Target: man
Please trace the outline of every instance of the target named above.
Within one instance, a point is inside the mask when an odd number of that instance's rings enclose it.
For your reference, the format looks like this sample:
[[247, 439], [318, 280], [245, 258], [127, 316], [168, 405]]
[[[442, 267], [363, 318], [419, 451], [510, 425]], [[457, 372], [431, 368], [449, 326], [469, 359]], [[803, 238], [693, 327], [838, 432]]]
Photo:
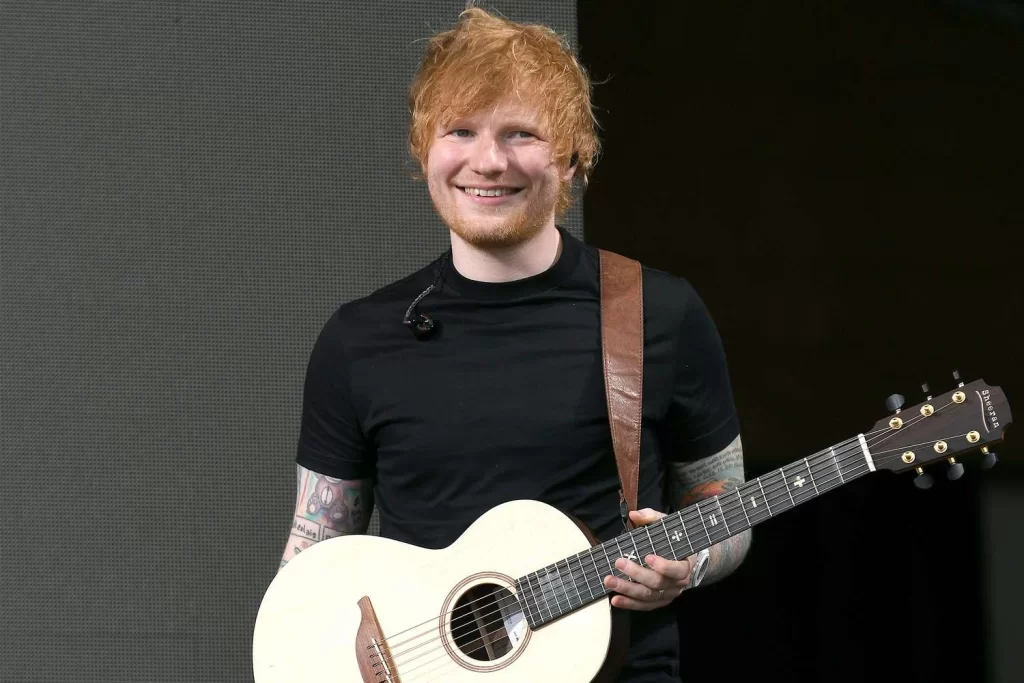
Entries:
[[[571, 205], [573, 182], [585, 186], [598, 152], [587, 76], [570, 52], [548, 28], [515, 24], [475, 9], [466, 11], [455, 28], [432, 39], [410, 92], [412, 154], [420, 162], [435, 208], [451, 231], [451, 252], [427, 267], [360, 300], [343, 305], [325, 324], [309, 360], [298, 454], [298, 491], [294, 523], [281, 566], [314, 541], [366, 531], [376, 492], [383, 536], [429, 548], [448, 547], [480, 514], [505, 501], [524, 498], [542, 500], [582, 520], [602, 541], [620, 534], [619, 479], [611, 443], [601, 357], [598, 255], [556, 225], [556, 218]], [[645, 353], [643, 419], [637, 524], [651, 523], [668, 510], [729, 490], [743, 481], [742, 449], [724, 354], [714, 324], [693, 288], [679, 277], [643, 269]], [[642, 564], [620, 558], [616, 566], [633, 581], [607, 576], [613, 607], [631, 611], [630, 650], [620, 681], [678, 682], [680, 649], [671, 602], [693, 583], [692, 558], [676, 561], [649, 555]], [[748, 549], [749, 531], [713, 547], [702, 583], [711, 583], [734, 570]], [[438, 326], [422, 340], [399, 321], [409, 308], [414, 320], [422, 307]]]

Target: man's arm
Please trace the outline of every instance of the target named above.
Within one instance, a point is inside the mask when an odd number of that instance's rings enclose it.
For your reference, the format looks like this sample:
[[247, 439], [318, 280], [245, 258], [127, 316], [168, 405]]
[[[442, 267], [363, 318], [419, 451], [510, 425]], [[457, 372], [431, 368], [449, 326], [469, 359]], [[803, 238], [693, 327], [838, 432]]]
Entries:
[[281, 561], [281, 568], [296, 555], [317, 542], [336, 536], [365, 533], [368, 527], [373, 505], [373, 483], [371, 479], [353, 480], [344, 480], [326, 476], [297, 465], [297, 495], [291, 530]]
[[[726, 448], [715, 454], [694, 462], [670, 463], [669, 475], [673, 498], [679, 510], [703, 499], [726, 493], [735, 489], [744, 482], [743, 456], [741, 439], [738, 435]], [[751, 543], [751, 530], [748, 529], [711, 547], [708, 566], [701, 585], [707, 585], [723, 578], [733, 572], [744, 559]]]

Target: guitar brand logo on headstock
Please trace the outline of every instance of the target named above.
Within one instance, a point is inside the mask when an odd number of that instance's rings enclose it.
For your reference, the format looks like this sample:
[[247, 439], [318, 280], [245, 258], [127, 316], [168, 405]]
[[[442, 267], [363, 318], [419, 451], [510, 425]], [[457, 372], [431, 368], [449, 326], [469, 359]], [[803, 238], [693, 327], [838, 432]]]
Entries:
[[980, 392], [979, 397], [981, 399], [983, 407], [983, 413], [993, 428], [998, 428], [1000, 424], [999, 419], [992, 404], [990, 390], [987, 389]]

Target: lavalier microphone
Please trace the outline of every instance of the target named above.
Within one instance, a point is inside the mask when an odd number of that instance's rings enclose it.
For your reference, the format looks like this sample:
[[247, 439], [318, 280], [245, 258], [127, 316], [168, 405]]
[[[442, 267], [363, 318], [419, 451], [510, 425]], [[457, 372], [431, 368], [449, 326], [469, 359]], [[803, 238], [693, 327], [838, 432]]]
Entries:
[[418, 340], [427, 339], [438, 331], [440, 322], [418, 311], [418, 304], [434, 290], [446, 266], [452, 250], [448, 250], [444, 255], [440, 266], [432, 284], [416, 297], [407, 310], [403, 319], [403, 324], [410, 329]]

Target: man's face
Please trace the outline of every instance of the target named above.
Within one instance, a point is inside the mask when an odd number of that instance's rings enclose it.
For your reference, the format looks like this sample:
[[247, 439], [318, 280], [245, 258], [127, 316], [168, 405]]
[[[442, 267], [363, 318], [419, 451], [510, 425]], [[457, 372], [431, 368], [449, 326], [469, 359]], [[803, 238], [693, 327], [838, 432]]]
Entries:
[[561, 173], [553, 162], [550, 141], [535, 110], [520, 103], [506, 100], [493, 107], [458, 119], [437, 130], [429, 151], [425, 171], [432, 200], [443, 221], [465, 242], [482, 248], [507, 247], [522, 243], [545, 228], [554, 225], [556, 200], [560, 183], [571, 178], [572, 169]]

